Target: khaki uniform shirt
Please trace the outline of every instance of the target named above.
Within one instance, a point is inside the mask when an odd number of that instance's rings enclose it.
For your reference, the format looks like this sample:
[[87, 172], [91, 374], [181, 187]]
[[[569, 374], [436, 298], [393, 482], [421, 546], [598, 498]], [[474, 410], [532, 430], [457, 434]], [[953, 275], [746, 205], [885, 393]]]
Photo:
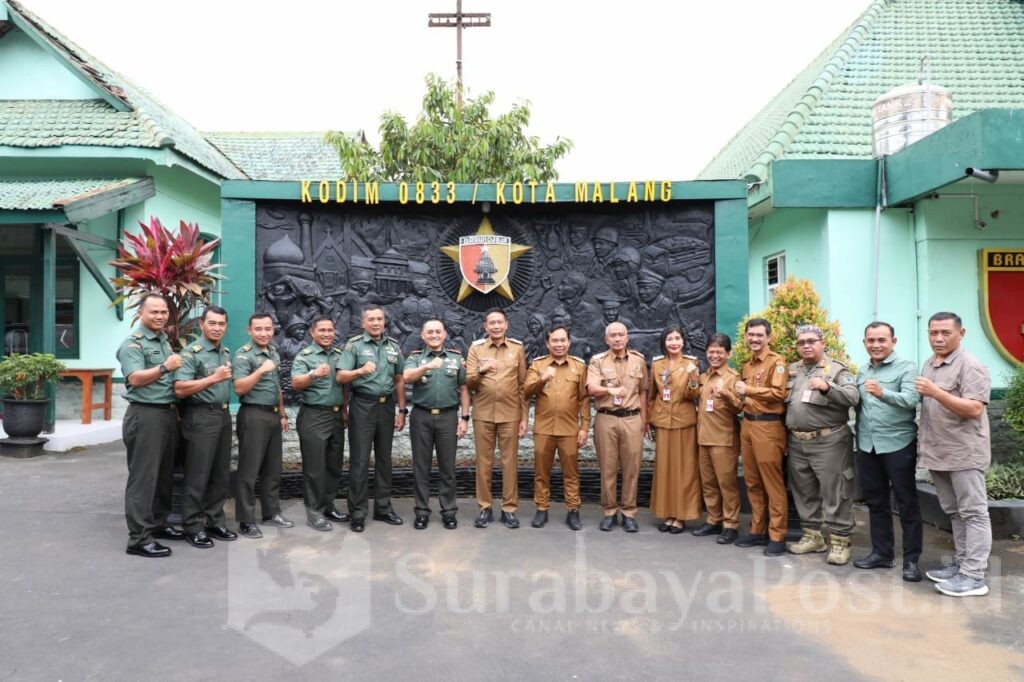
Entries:
[[393, 338], [383, 335], [375, 341], [367, 332], [349, 338], [342, 352], [338, 368], [347, 371], [361, 367], [369, 361], [375, 362], [376, 370], [369, 375], [361, 376], [352, 381], [351, 386], [353, 391], [379, 397], [393, 394], [395, 389], [394, 377], [404, 372], [404, 361], [399, 343]]
[[167, 338], [163, 332], [158, 332], [142, 327], [121, 344], [117, 352], [117, 358], [121, 366], [122, 374], [126, 380], [127, 398], [130, 402], [162, 404], [176, 403], [173, 387], [174, 372], [169, 372], [162, 375], [155, 381], [143, 387], [134, 387], [127, 383], [128, 376], [135, 371], [148, 369], [160, 365], [173, 353]]
[[784, 411], [784, 401], [787, 395], [788, 374], [785, 362], [781, 356], [770, 350], [765, 350], [760, 357], [754, 356], [741, 367], [741, 377], [746, 386], [743, 411], [754, 415], [773, 414], [781, 415]]
[[[698, 444], [705, 446], [739, 446], [739, 422], [736, 417], [741, 410], [741, 402], [735, 392], [735, 383], [739, 378], [739, 373], [727, 365], [717, 370], [709, 369], [700, 376], [700, 392], [697, 404], [698, 426]], [[716, 385], [721, 385], [721, 392], [718, 398], [712, 398], [712, 390]]]
[[278, 406], [281, 400], [279, 371], [280, 365], [280, 357], [275, 347], [271, 343], [263, 350], [251, 342], [244, 345], [236, 352], [232, 362], [232, 376], [233, 380], [244, 378], [250, 375], [268, 359], [272, 359], [278, 368], [273, 371], [264, 374], [248, 393], [240, 397], [241, 403], [269, 406]]
[[[825, 356], [818, 363], [794, 362], [789, 368], [786, 426], [788, 430], [805, 432], [828, 428], [837, 428], [847, 423], [850, 417], [849, 409], [858, 405], [860, 397], [854, 376], [844, 364]], [[815, 377], [823, 378], [830, 385], [827, 392], [808, 388], [807, 384]]]
[[[683, 355], [680, 364], [674, 368], [670, 369], [669, 359], [664, 356], [655, 356], [652, 360], [649, 386], [647, 420], [652, 426], [668, 429], [691, 428], [696, 426], [697, 416], [694, 404], [699, 388], [696, 377], [690, 373], [700, 367], [697, 357]], [[666, 387], [668, 391], [668, 400], [664, 400]], [[694, 380], [691, 385], [691, 376]]]
[[[222, 344], [218, 348], [208, 339], [204, 337], [198, 341], [186, 347], [181, 354], [182, 366], [175, 372], [175, 381], [190, 381], [204, 378], [214, 373], [218, 367], [230, 363], [230, 350]], [[225, 380], [212, 385], [187, 398], [185, 403], [215, 403], [226, 404], [231, 398], [230, 381]]]
[[[954, 471], [970, 469], [987, 470], [991, 462], [990, 434], [987, 410], [983, 411], [979, 419], [961, 418], [934, 398], [922, 397], [920, 423], [918, 437], [919, 466], [938, 471]], [[981, 401], [987, 405], [990, 399], [991, 381], [989, 372], [983, 363], [962, 348], [958, 349], [940, 361], [933, 355], [922, 367], [921, 376], [930, 379], [939, 387], [955, 396]]]
[[465, 362], [461, 353], [453, 349], [443, 349], [439, 351], [430, 351], [425, 349], [413, 351], [406, 360], [406, 364], [412, 367], [428, 364], [438, 357], [442, 358], [444, 364], [442, 368], [435, 370], [428, 370], [426, 374], [412, 385], [412, 404], [429, 409], [439, 408], [445, 409], [460, 405], [460, 387], [466, 383], [466, 373]]
[[[466, 361], [466, 382], [473, 395], [473, 419], [496, 423], [519, 422], [526, 418], [528, 408], [522, 389], [527, 375], [527, 365], [523, 345], [520, 341], [507, 337], [497, 345], [489, 337], [472, 342]], [[498, 364], [496, 368], [485, 374], [479, 373], [478, 369], [481, 361], [486, 358], [494, 358]]]
[[[590, 400], [586, 384], [587, 369], [585, 361], [573, 356], [568, 356], [565, 361], [559, 364], [549, 354], [535, 359], [529, 367], [523, 389], [526, 399], [536, 395], [534, 433], [555, 436], [576, 436], [580, 430], [589, 431], [591, 419]], [[541, 382], [540, 375], [549, 367], [555, 367], [556, 375], [546, 382]]]
[[627, 389], [621, 405], [615, 405], [613, 396], [607, 395], [595, 398], [596, 409], [617, 410], [638, 410], [642, 400], [646, 400], [647, 380], [647, 368], [643, 354], [630, 348], [623, 357], [616, 357], [612, 351], [608, 350], [594, 355], [590, 361], [587, 374], [587, 383], [608, 386], [623, 386]]
[[321, 363], [329, 365], [329, 373], [323, 377], [314, 377], [310, 387], [300, 392], [303, 404], [334, 407], [342, 405], [344, 401], [343, 387], [336, 381], [336, 372], [340, 363], [341, 351], [334, 346], [326, 349], [315, 343], [308, 346], [298, 353], [293, 359], [291, 374], [292, 378], [306, 374], [316, 369]]

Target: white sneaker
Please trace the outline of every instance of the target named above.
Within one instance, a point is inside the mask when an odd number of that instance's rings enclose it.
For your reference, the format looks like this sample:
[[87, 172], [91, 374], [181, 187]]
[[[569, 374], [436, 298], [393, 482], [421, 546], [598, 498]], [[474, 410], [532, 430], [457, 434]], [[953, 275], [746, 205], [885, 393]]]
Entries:
[[939, 569], [934, 569], [926, 572], [926, 577], [936, 583], [947, 581], [955, 577], [959, 572], [959, 567], [955, 564], [949, 566], [945, 566]]
[[959, 573], [949, 580], [942, 582], [936, 584], [936, 589], [943, 594], [954, 597], [979, 596], [988, 595], [989, 589], [984, 579], [977, 579], [971, 578], [961, 573]]

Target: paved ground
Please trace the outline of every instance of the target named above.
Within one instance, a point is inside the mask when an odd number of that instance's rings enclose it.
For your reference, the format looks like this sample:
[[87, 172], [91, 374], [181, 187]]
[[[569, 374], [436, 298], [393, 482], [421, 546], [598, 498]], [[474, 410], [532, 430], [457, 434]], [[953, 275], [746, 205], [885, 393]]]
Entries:
[[[29, 460], [0, 459], [0, 548], [0, 680], [415, 679], [778, 679], [1020, 679], [1024, 674], [1024, 557], [1020, 543], [996, 543], [990, 597], [958, 601], [936, 594], [931, 583], [904, 584], [895, 572], [826, 567], [820, 555], [766, 560], [758, 552], [718, 546], [708, 539], [658, 534], [646, 513], [638, 535], [597, 532], [598, 508], [585, 507], [583, 533], [568, 532], [558, 511], [546, 529], [471, 528], [473, 501], [462, 501], [461, 528], [449, 532], [435, 524], [423, 532], [371, 522], [364, 534], [266, 529], [263, 541], [240, 540], [203, 551], [175, 542], [170, 559], [149, 560], [126, 556], [122, 499], [125, 470], [123, 448], [118, 444]], [[924, 565], [932, 566], [951, 550], [950, 536], [927, 527]], [[301, 502], [293, 499], [284, 509], [294, 520], [302, 520]], [[402, 499], [396, 507], [411, 522], [411, 501]], [[866, 547], [863, 525], [855, 539], [856, 555]], [[527, 521], [535, 510], [524, 502], [520, 515]]]

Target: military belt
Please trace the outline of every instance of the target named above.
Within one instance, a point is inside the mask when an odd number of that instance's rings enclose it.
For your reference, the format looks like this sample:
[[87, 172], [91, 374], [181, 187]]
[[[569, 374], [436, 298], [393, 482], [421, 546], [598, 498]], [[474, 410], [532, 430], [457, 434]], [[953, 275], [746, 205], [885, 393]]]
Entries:
[[261, 411], [273, 412], [275, 413], [279, 411], [279, 407], [276, 405], [266, 405], [247, 403], [242, 403], [242, 407], [246, 408], [250, 408]]
[[414, 404], [412, 409], [416, 409], [428, 412], [432, 415], [437, 415], [451, 411], [457, 409], [458, 405], [448, 407], [438, 408], [431, 408]]
[[185, 404], [187, 408], [191, 408], [222, 411], [228, 409], [228, 402], [190, 402]]
[[776, 414], [765, 414], [757, 415], [750, 413], [742, 412], [744, 420], [753, 421], [779, 421], [782, 419], [782, 415]]
[[622, 418], [641, 414], [639, 409], [629, 410], [620, 409], [618, 410], [613, 410], [602, 408], [597, 408], [597, 413], [604, 414]]
[[323, 405], [311, 404], [303, 403], [301, 407], [321, 411], [339, 412], [341, 409], [341, 405]]
[[133, 402], [131, 404], [138, 407], [143, 408], [167, 410], [171, 410], [176, 409], [178, 403], [155, 403]]
[[790, 433], [796, 439], [804, 441], [808, 441], [840, 432], [842, 429], [846, 428], [846, 424], [834, 427], [828, 427], [812, 431], [799, 431], [791, 430]]
[[353, 391], [352, 395], [361, 399], [382, 404], [387, 402], [393, 398], [393, 394], [379, 395], [357, 391]]

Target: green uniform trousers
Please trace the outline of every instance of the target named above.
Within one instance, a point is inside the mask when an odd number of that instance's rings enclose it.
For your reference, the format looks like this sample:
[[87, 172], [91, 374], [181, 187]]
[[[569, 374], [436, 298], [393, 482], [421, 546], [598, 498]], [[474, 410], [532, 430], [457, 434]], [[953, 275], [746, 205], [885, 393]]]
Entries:
[[353, 393], [349, 408], [350, 473], [348, 491], [348, 508], [352, 519], [362, 519], [368, 515], [369, 474], [368, 470], [370, 450], [373, 449], [375, 478], [374, 491], [374, 514], [388, 514], [391, 510], [392, 447], [395, 425], [395, 409], [394, 398], [389, 395], [384, 402]]
[[789, 435], [789, 472], [794, 500], [800, 517], [802, 529], [819, 531], [823, 526], [833, 534], [840, 536], [849, 536], [854, 530], [853, 499], [855, 480], [852, 450], [852, 436], [849, 428], [844, 426], [837, 432], [811, 440], [801, 440]]
[[239, 447], [236, 500], [236, 520], [241, 523], [255, 523], [255, 485], [258, 476], [260, 483], [260, 498], [262, 517], [266, 518], [280, 513], [279, 493], [282, 464], [282, 433], [279, 413], [243, 404], [238, 411], [236, 424]]
[[231, 421], [230, 412], [219, 404], [211, 405], [201, 404], [185, 404], [182, 435], [187, 445], [184, 474], [182, 509], [183, 526], [186, 531], [196, 533], [210, 526], [225, 526], [225, 517], [223, 507], [228, 495], [230, 472], [231, 438]]
[[152, 540], [152, 533], [165, 525], [170, 510], [173, 479], [173, 466], [178, 434], [178, 413], [173, 405], [149, 405], [130, 403], [123, 421], [122, 431], [127, 453], [128, 477], [125, 492], [125, 516], [130, 535], [129, 544], [144, 544]]
[[438, 497], [442, 515], [453, 514], [457, 511], [455, 469], [457, 442], [458, 410], [454, 407], [434, 415], [427, 409], [413, 407], [410, 416], [410, 435], [414, 473], [415, 514], [430, 514], [430, 479], [433, 456], [436, 447], [438, 471]]
[[334, 509], [334, 501], [340, 484], [344, 451], [344, 424], [341, 412], [304, 405], [299, 410], [296, 422], [303, 464], [304, 500], [308, 519], [320, 518], [326, 512]]

